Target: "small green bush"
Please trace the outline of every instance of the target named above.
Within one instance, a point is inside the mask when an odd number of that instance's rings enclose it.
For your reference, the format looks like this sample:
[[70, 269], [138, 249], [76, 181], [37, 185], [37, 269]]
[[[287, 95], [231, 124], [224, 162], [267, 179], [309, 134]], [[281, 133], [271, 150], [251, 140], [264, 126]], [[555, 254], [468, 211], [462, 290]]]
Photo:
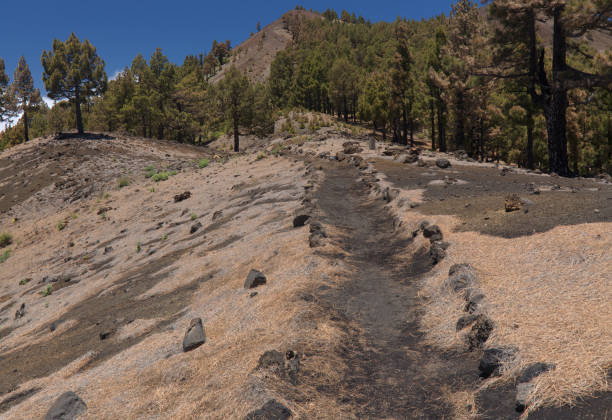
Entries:
[[141, 242], [138, 242], [137, 245], [136, 252], [139, 253], [142, 251], [142, 246]]
[[65, 222], [60, 220], [57, 224], [57, 229], [60, 231], [64, 230], [66, 226]]
[[267, 155], [263, 152], [261, 152], [257, 154], [256, 160], [260, 160], [265, 158], [266, 156]]
[[41, 293], [43, 297], [46, 297], [52, 294], [53, 290], [53, 286], [52, 285], [48, 285], [45, 289], [43, 289]]
[[129, 180], [126, 178], [121, 178], [119, 181], [119, 188], [121, 188], [125, 187], [129, 185]]
[[11, 252], [10, 250], [6, 250], [2, 253], [0, 253], [0, 263], [4, 263], [10, 256]]
[[18, 283], [21, 285], [25, 285], [31, 281], [33, 279], [29, 278], [25, 278], [23, 279]]
[[150, 178], [155, 182], [165, 181], [169, 179], [169, 174], [166, 172], [160, 172], [155, 174]]
[[193, 221], [197, 219], [197, 215], [194, 213], [192, 213], [191, 216], [191, 220]]
[[0, 248], [4, 248], [11, 244], [12, 242], [12, 237], [10, 234], [4, 233], [0, 235]]
[[209, 159], [205, 158], [204, 159], [200, 159], [198, 162], [198, 167], [201, 169], [206, 167], [209, 166], [210, 162]]

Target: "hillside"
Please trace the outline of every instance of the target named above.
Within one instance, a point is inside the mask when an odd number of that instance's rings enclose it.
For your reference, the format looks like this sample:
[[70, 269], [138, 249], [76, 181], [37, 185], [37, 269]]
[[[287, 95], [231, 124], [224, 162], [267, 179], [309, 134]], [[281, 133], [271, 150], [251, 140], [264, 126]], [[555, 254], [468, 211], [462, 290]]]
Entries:
[[[236, 419], [275, 418], [476, 418], [477, 413], [495, 418], [519, 418], [518, 400], [528, 408], [522, 415], [537, 419], [601, 418], [612, 399], [606, 372], [610, 367], [610, 248], [612, 244], [612, 185], [604, 180], [565, 179], [493, 164], [480, 164], [465, 158], [379, 143], [370, 151], [367, 138], [329, 120], [315, 133], [274, 137], [251, 145], [248, 153], [229, 156], [216, 150], [109, 134], [38, 139], [0, 153], [0, 232], [11, 235], [0, 251], [0, 416], [7, 419], [42, 418], [54, 404], [69, 404], [85, 418]], [[519, 211], [503, 211], [511, 193], [520, 196]], [[495, 374], [486, 371], [492, 353], [499, 355]], [[465, 296], [459, 280], [471, 287]], [[577, 407], [563, 406], [582, 397]], [[66, 391], [75, 392], [62, 400], [57, 398]], [[517, 383], [525, 396], [517, 400]], [[202, 319], [201, 337], [197, 332], [198, 319]]]
[[321, 18], [317, 13], [301, 10], [294, 10], [286, 13], [280, 18], [266, 26], [258, 33], [253, 35], [232, 50], [232, 55], [228, 63], [224, 65], [216, 75], [211, 78], [211, 83], [216, 83], [224, 77], [225, 72], [231, 65], [235, 65], [238, 69], [248, 76], [251, 81], [256, 82], [263, 82], [269, 77], [271, 64], [279, 51], [285, 50], [292, 40], [292, 36], [287, 27], [287, 19], [308, 19]]

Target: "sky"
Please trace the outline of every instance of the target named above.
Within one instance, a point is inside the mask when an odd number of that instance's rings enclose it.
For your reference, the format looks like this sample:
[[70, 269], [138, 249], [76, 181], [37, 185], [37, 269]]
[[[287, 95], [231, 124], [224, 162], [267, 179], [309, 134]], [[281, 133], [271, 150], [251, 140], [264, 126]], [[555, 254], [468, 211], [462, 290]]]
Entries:
[[323, 11], [329, 7], [339, 12], [344, 8], [374, 22], [383, 20], [392, 21], [398, 16], [414, 19], [426, 18], [450, 11], [451, 0], [354, 0], [350, 1], [296, 0], [290, 2], [277, 0], [249, 1], [169, 0], [45, 0], [3, 1], [0, 10], [0, 57], [4, 59], [7, 73], [11, 78], [20, 56], [24, 55], [29, 65], [37, 87], [44, 91], [40, 58], [42, 51], [51, 49], [53, 39], [66, 40], [72, 31], [81, 39], [89, 39], [105, 62], [108, 77], [112, 78], [120, 71], [140, 52], [147, 58], [159, 46], [172, 62], [181, 64], [185, 56], [208, 51], [214, 39], [221, 41], [230, 39], [233, 47], [248, 38], [251, 32], [255, 32], [258, 20], [264, 26], [279, 18], [282, 14], [300, 4], [307, 9]]

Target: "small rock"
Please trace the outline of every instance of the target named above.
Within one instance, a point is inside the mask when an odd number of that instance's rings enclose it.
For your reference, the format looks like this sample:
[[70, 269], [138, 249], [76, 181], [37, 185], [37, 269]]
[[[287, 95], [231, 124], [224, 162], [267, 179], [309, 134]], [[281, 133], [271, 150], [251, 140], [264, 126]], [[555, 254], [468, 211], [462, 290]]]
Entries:
[[15, 315], [15, 319], [19, 319], [23, 317], [25, 315], [26, 311], [25, 309], [26, 307], [25, 303], [22, 303], [20, 307], [16, 312]]
[[599, 214], [600, 212], [600, 210], [599, 209], [595, 209], [594, 212], [595, 214]]
[[488, 339], [490, 335], [493, 330], [494, 326], [493, 322], [484, 315], [478, 315], [476, 321], [472, 327], [471, 331], [467, 334], [467, 341], [468, 347], [470, 351], [481, 348]]
[[322, 231], [316, 231], [312, 233], [311, 234], [309, 238], [309, 246], [312, 248], [320, 247], [325, 245], [325, 243], [324, 239], [326, 236], [324, 232]]
[[194, 234], [195, 233], [202, 227], [202, 223], [200, 222], [196, 222], [195, 224], [191, 226], [190, 230], [190, 234]]
[[483, 378], [488, 378], [492, 376], [499, 376], [500, 372], [499, 371], [503, 363], [513, 357], [516, 351], [510, 348], [492, 348], [484, 351], [483, 355], [479, 363], [480, 376]]
[[186, 352], [193, 350], [199, 347], [206, 342], [205, 335], [201, 318], [192, 319], [184, 337], [183, 342], [183, 351]]
[[293, 227], [295, 228], [299, 227], [303, 227], [308, 220], [310, 219], [310, 215], [305, 214], [301, 214], [297, 216], [296, 216], [293, 221]]
[[68, 391], [61, 395], [55, 402], [46, 414], [44, 420], [72, 420], [76, 418], [81, 414], [87, 410], [87, 406], [73, 391]]
[[522, 201], [520, 197], [516, 194], [512, 194], [512, 195], [507, 196], [505, 200], [505, 211], [507, 212], [511, 212], [520, 210], [522, 207]]
[[323, 228], [321, 223], [317, 221], [311, 221], [309, 224], [309, 228], [311, 233], [313, 233], [319, 231], [323, 231]]
[[260, 271], [252, 269], [247, 276], [244, 285], [244, 289], [250, 289], [266, 284], [267, 279]]
[[446, 256], [446, 253], [444, 245], [443, 245], [439, 242], [435, 242], [430, 245], [429, 255], [434, 265], [438, 263], [443, 260]]
[[212, 215], [212, 220], [214, 221], [222, 217], [223, 215], [223, 211], [221, 210], [214, 212], [213, 217]]
[[478, 311], [480, 305], [485, 298], [484, 294], [478, 292], [470, 289], [466, 295], [467, 304], [464, 308], [465, 312], [472, 314]]
[[103, 254], [105, 255], [111, 252], [112, 252], [113, 248], [112, 246], [107, 246], [109, 247], [105, 247]]
[[252, 411], [246, 416], [245, 420], [287, 420], [292, 416], [292, 412], [287, 408], [275, 400], [270, 400], [263, 405], [260, 409]]
[[539, 363], [534, 363], [525, 368], [521, 373], [518, 379], [518, 383], [530, 382], [530, 381], [543, 373], [550, 371], [555, 369], [555, 365], [549, 363], [537, 362]]
[[424, 237], [429, 239], [432, 243], [437, 241], [441, 241], [443, 239], [443, 235], [439, 226], [435, 225], [429, 225], [424, 227], [423, 231], [423, 235]]
[[427, 162], [423, 161], [425, 160], [419, 159], [417, 163], [417, 166], [420, 167], [426, 167], [428, 166]]
[[258, 295], [258, 292], [254, 292], [250, 293], [249, 297], [252, 298]]
[[399, 189], [392, 189], [388, 187], [383, 191], [383, 199], [388, 203], [392, 201], [398, 197], [400, 192]]
[[344, 152], [340, 151], [336, 153], [336, 160], [340, 162], [345, 160], [346, 158]]
[[[451, 288], [452, 291], [456, 293], [469, 288], [475, 282], [476, 278], [470, 266], [468, 265], [456, 266], [458, 267], [453, 266], [449, 271], [454, 274], [451, 274], [446, 282], [446, 286]], [[454, 271], [453, 267], [455, 267]]]
[[438, 168], [445, 169], [446, 169], [452, 166], [449, 160], [444, 158], [440, 158], [436, 160], [436, 165]]
[[478, 319], [478, 315], [467, 315], [460, 318], [459, 318], [456, 324], [456, 331], [460, 331], [467, 327], [471, 325]]
[[109, 330], [108, 331], [104, 331], [99, 334], [100, 341], [101, 340], [105, 340], [111, 336], [114, 332], [115, 331]]
[[376, 141], [374, 137], [370, 137], [368, 141], [369, 150], [375, 150], [376, 148]]
[[174, 198], [174, 203], [181, 202], [190, 198], [191, 197], [191, 193], [190, 191], [186, 191], [186, 192], [179, 194], [175, 195]]
[[535, 384], [525, 383], [519, 383], [516, 388], [516, 411], [520, 413], [524, 412], [528, 405], [529, 398], [535, 388]]

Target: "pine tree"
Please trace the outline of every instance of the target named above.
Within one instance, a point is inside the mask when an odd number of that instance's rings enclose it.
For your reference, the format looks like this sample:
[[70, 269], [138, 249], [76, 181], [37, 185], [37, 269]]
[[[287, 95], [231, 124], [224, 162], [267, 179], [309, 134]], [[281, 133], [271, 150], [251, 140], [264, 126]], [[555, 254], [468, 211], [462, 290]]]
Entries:
[[231, 123], [233, 128], [234, 142], [234, 151], [239, 153], [239, 133], [240, 125], [247, 125], [250, 121], [252, 109], [252, 97], [248, 78], [244, 75], [233, 65], [225, 75], [224, 79], [218, 85], [220, 103], [226, 117]]
[[[528, 65], [525, 74], [502, 74], [502, 77], [528, 77], [528, 92], [534, 103], [542, 109], [547, 123], [549, 167], [551, 171], [563, 176], [570, 175], [567, 147], [567, 133], [568, 91], [579, 88], [590, 90], [599, 87], [610, 89], [612, 85], [612, 66], [608, 61], [599, 74], [584, 72], [568, 63], [568, 53], [579, 53], [583, 58], [591, 58], [582, 49], [584, 36], [595, 29], [612, 34], [612, 3], [608, 0], [498, 0], [493, 3], [492, 11], [504, 28], [511, 30], [518, 20], [525, 23], [520, 26], [522, 39], [527, 40]], [[537, 37], [537, 20], [551, 20], [553, 25], [552, 60], [552, 71], [547, 71], [547, 59], [546, 50]], [[515, 38], [513, 45], [521, 39]]]
[[9, 84], [10, 80], [5, 70], [5, 65], [4, 60], [0, 57], [0, 122], [7, 121], [12, 115], [14, 111], [14, 97], [10, 93], [9, 88]]
[[84, 132], [81, 110], [81, 104], [91, 97], [100, 95], [105, 91], [107, 83], [107, 76], [104, 69], [105, 63], [97, 54], [94, 46], [87, 40], [81, 42], [73, 32], [65, 43], [55, 38], [52, 51], [43, 51], [41, 59], [44, 70], [43, 79], [48, 95], [51, 99], [69, 99], [75, 107], [76, 127], [79, 134]]
[[414, 145], [414, 117], [413, 113], [415, 94], [415, 82], [413, 74], [414, 58], [409, 43], [409, 35], [407, 26], [405, 22], [398, 22], [395, 32], [396, 44], [396, 51], [393, 59], [391, 75], [392, 87], [392, 112], [395, 122], [394, 126], [395, 140], [401, 140], [401, 144], [408, 144], [408, 137], [410, 134], [410, 144]]
[[25, 58], [22, 55], [13, 76], [13, 83], [11, 87], [11, 94], [15, 97], [15, 101], [17, 110], [22, 112], [23, 116], [22, 117], [24, 125], [24, 136], [26, 143], [29, 139], [29, 130], [30, 112], [42, 103], [42, 99], [39, 90], [35, 88], [29, 67], [26, 62]]

